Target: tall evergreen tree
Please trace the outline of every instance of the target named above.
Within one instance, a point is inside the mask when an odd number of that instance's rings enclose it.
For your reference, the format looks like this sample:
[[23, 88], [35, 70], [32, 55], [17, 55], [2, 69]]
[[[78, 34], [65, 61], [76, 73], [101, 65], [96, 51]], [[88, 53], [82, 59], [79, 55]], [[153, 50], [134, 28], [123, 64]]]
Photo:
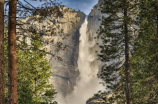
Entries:
[[[21, 42], [18, 42], [17, 49], [17, 81], [18, 103], [21, 104], [47, 104], [51, 103], [53, 104], [56, 102], [53, 102], [54, 95], [56, 94], [55, 89], [54, 89], [52, 84], [49, 83], [49, 78], [51, 77], [52, 73], [50, 70], [50, 63], [46, 57], [47, 54], [43, 46], [42, 40], [40, 38], [38, 34], [34, 33], [33, 33], [31, 37], [32, 37], [30, 41], [31, 41], [31, 45], [28, 45], [27, 42], [28, 42], [24, 37]], [[7, 43], [5, 40], [5, 63], [7, 63], [8, 56], [6, 55], [7, 53]], [[5, 78], [7, 82], [7, 74]], [[6, 90], [6, 94], [8, 92], [7, 88]], [[7, 96], [6, 98], [6, 104], [7, 102]], [[7, 38], [8, 37], [4, 38], [7, 39]]]
[[4, 104], [4, 0], [0, 0], [0, 104]]
[[[46, 104], [53, 103], [52, 101], [54, 97], [55, 91], [52, 84], [49, 84], [49, 78], [51, 77], [52, 73], [50, 70], [50, 63], [46, 57], [47, 53], [46, 54], [45, 49], [42, 48], [43, 46], [42, 40], [41, 40], [39, 35], [35, 33], [33, 33], [31, 37], [32, 37], [30, 41], [31, 41], [31, 46], [28, 46], [25, 41], [24, 41], [18, 45], [18, 49], [21, 49], [17, 51], [18, 55], [18, 77], [18, 86], [19, 86], [18, 90], [18, 94], [19, 98], [18, 99], [18, 103], [23, 104], [38, 104], [42, 103]], [[23, 76], [28, 76], [24, 78]]]
[[[101, 50], [98, 56], [102, 62], [105, 62], [105, 64], [102, 68], [100, 73], [98, 74], [99, 78], [103, 79], [104, 80], [109, 91], [108, 90], [107, 94], [111, 94], [108, 100], [111, 104], [117, 101], [118, 104], [120, 103], [124, 103], [131, 104], [130, 77], [130, 70], [129, 59], [132, 36], [133, 32], [131, 28], [135, 25], [135, 20], [134, 22], [135, 17], [135, 13], [134, 9], [136, 0], [104, 0], [104, 2], [102, 6], [101, 7], [101, 12], [105, 14], [102, 19], [101, 25], [99, 31], [99, 37], [102, 41], [102, 43], [100, 46]], [[126, 101], [120, 99], [123, 99], [124, 93], [124, 92], [126, 92], [125, 97], [126, 95]], [[123, 90], [119, 92], [117, 92], [120, 88]], [[124, 76], [120, 76], [121, 74], [123, 72]], [[122, 83], [118, 83], [118, 82], [122, 80]], [[122, 92], [122, 96], [120, 96], [121, 94]], [[125, 88], [125, 91], [124, 90], [123, 88]]]

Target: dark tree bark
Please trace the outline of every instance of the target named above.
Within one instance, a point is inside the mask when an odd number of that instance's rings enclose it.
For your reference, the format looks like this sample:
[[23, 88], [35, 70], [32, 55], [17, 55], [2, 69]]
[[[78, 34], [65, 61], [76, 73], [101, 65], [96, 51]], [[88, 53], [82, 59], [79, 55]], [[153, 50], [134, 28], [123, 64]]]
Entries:
[[129, 36], [128, 32], [127, 19], [128, 15], [127, 17], [127, 8], [125, 7], [124, 11], [124, 15], [125, 19], [124, 22], [125, 36], [125, 64], [126, 78], [126, 98], [127, 104], [131, 104], [131, 98], [130, 83], [130, 73], [129, 58]]
[[17, 72], [16, 57], [16, 16], [17, 0], [10, 0], [9, 3], [9, 23], [8, 38], [8, 47], [9, 51], [8, 56], [9, 60], [8, 61], [8, 78], [9, 76], [8, 83], [8, 100], [9, 104], [17, 104]]
[[5, 86], [4, 81], [4, 0], [0, 0], [0, 104], [4, 104], [4, 84]]

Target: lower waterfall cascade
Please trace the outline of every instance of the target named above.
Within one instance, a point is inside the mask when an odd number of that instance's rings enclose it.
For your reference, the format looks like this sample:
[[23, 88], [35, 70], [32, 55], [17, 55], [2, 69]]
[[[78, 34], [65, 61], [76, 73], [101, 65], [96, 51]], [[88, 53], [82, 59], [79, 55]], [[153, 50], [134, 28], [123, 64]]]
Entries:
[[65, 97], [59, 94], [57, 94], [57, 98], [55, 99], [58, 103], [59, 104], [86, 104], [86, 101], [90, 98], [96, 93], [100, 90], [104, 90], [105, 89], [103, 85], [98, 83], [102, 81], [99, 79], [98, 79], [97, 75], [99, 68], [99, 63], [97, 60], [97, 56], [95, 52], [96, 42], [96, 40], [94, 39], [90, 39], [89, 37], [89, 33], [87, 32], [87, 28], [88, 22], [86, 17], [85, 20], [80, 29], [80, 38], [79, 49], [78, 64], [79, 76], [73, 91]]

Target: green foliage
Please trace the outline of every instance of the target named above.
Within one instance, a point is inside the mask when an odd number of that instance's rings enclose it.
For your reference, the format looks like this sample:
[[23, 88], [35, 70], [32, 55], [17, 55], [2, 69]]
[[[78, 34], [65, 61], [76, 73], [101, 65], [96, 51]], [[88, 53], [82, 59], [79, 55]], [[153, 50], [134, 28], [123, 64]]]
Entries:
[[140, 2], [140, 10], [139, 17], [140, 27], [139, 34], [136, 40], [134, 50], [133, 56], [131, 60], [132, 68], [133, 72], [132, 81], [133, 85], [132, 86], [132, 92], [133, 99], [132, 99], [134, 104], [157, 104], [158, 100], [157, 91], [158, 93], [158, 80], [157, 82], [158, 74], [158, 66], [157, 62], [158, 56], [157, 51], [158, 53], [158, 49], [156, 48], [158, 45], [157, 38], [158, 40], [158, 8], [157, 6], [158, 2], [156, 1], [146, 0]]
[[[139, 3], [133, 1], [133, 3], [138, 4], [131, 6], [130, 2], [127, 6], [127, 10], [131, 10], [129, 15], [128, 16], [130, 17], [123, 18], [117, 17], [117, 13], [122, 11], [123, 4], [124, 6], [123, 0], [119, 1], [112, 0], [112, 1], [107, 0], [103, 0], [105, 1], [103, 8], [102, 6], [102, 12], [107, 13], [107, 16], [102, 19], [102, 22], [99, 33], [101, 40], [102, 38], [103, 45], [100, 46], [101, 50], [101, 54], [99, 54], [100, 59], [104, 62], [114, 61], [113, 62], [112, 64], [105, 64], [102, 69], [99, 77], [103, 79], [106, 83], [107, 84], [107, 88], [110, 89], [109, 92], [106, 92], [103, 94], [107, 95], [106, 101], [111, 104], [111, 103], [115, 102], [118, 104], [123, 104], [126, 102], [125, 99], [125, 74], [124, 63], [120, 64], [119, 55], [123, 55], [122, 52], [124, 52], [124, 46], [122, 48], [121, 45], [124, 45], [124, 38], [123, 33], [124, 33], [123, 28], [121, 29], [121, 24], [116, 26], [116, 22], [122, 23], [124, 20], [130, 26], [135, 26], [136, 24], [139, 25], [139, 29], [138, 34], [135, 40], [133, 42], [132, 35], [130, 39], [129, 43], [134, 43], [131, 45], [133, 49], [132, 50], [130, 59], [131, 73], [130, 71], [131, 77], [130, 81], [131, 85], [131, 100], [132, 104], [157, 104], [158, 100], [158, 80], [157, 82], [158, 74], [158, 53], [157, 55], [158, 49], [158, 1], [154, 0], [139, 0]], [[139, 7], [139, 13], [135, 18], [136, 14], [136, 10], [134, 11], [133, 7]], [[115, 32], [112, 30], [115, 30], [119, 28], [121, 30]], [[116, 78], [113, 73], [117, 73], [118, 77]], [[133, 32], [129, 28], [129, 34]], [[137, 18], [137, 21], [134, 20]]]
[[[101, 12], [105, 14], [102, 18], [101, 24], [98, 34], [99, 32], [98, 38], [101, 39], [102, 43], [103, 44], [99, 45], [101, 50], [99, 54], [98, 53], [99, 58], [104, 64], [104, 65], [101, 70], [101, 71], [98, 75], [98, 77], [102, 79], [105, 82], [107, 90], [105, 93], [107, 96], [106, 101], [111, 104], [112, 103], [117, 102], [117, 104], [122, 104], [126, 102], [126, 91], [128, 88], [126, 90], [126, 78], [127, 74], [125, 71], [125, 60], [128, 61], [127, 57], [129, 57], [129, 55], [128, 54], [126, 58], [125, 55], [125, 51], [126, 53], [132, 50], [131, 49], [131, 48], [134, 37], [133, 36], [133, 30], [130, 28], [133, 27], [133, 29], [136, 25], [135, 17], [136, 13], [136, 0], [104, 0], [104, 2], [102, 6], [101, 7]], [[126, 48], [128, 50], [125, 50], [125, 46]]]
[[[46, 57], [46, 49], [42, 48], [43, 46], [42, 40], [40, 38], [38, 34], [34, 33], [33, 33], [30, 40], [30, 45], [27, 44], [26, 40], [22, 40], [22, 41], [18, 43], [17, 48], [17, 73], [18, 91], [18, 103], [21, 104], [56, 104], [52, 102], [55, 94], [56, 94], [55, 89], [54, 89], [52, 84], [49, 84], [49, 78], [51, 77], [52, 73], [50, 70], [50, 63]], [[5, 44], [5, 50], [7, 50], [7, 44]], [[7, 55], [5, 57], [7, 60]]]

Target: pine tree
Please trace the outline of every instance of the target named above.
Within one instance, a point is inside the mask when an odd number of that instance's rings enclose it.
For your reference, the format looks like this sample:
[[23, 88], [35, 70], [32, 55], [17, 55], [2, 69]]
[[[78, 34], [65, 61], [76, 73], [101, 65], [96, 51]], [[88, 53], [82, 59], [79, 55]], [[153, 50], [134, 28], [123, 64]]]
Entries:
[[[49, 84], [49, 78], [51, 77], [52, 73], [50, 70], [50, 63], [46, 57], [47, 54], [46, 49], [43, 48], [43, 44], [38, 34], [34, 33], [33, 33], [31, 37], [32, 37], [30, 41], [31, 41], [31, 46], [28, 45], [26, 40], [24, 37], [23, 40], [24, 41], [18, 42], [17, 49], [17, 81], [18, 103], [21, 104], [48, 104], [50, 103], [55, 104], [55, 102], [53, 102], [54, 95], [56, 94], [55, 90], [52, 84]], [[6, 54], [7, 54], [7, 43], [5, 40], [5, 56], [6, 64], [8, 58]], [[5, 76], [6, 80], [7, 80], [7, 75]], [[7, 102], [7, 96], [6, 98], [6, 104]], [[8, 92], [7, 90], [6, 88], [6, 92]]]
[[[108, 92], [105, 93], [112, 97], [107, 98], [108, 102], [112, 103], [116, 102], [119, 104], [125, 103], [129, 104], [131, 103], [130, 74], [129, 56], [130, 54], [131, 41], [133, 41], [133, 35], [132, 37], [133, 32], [131, 27], [134, 27], [135, 23], [135, 13], [134, 9], [136, 1], [132, 0], [104, 0], [104, 2], [101, 8], [102, 13], [106, 13], [105, 14], [102, 18], [101, 26], [100, 27], [99, 31], [99, 35], [98, 37], [102, 40], [102, 44], [100, 46], [101, 50], [98, 56], [101, 61], [105, 63], [105, 64], [102, 68], [100, 73], [98, 74], [99, 78], [103, 79], [103, 81], [105, 81]], [[126, 100], [124, 99], [124, 95], [126, 96]], [[125, 92], [124, 90], [123, 88], [125, 88]]]
[[[18, 90], [19, 99], [18, 100], [20, 104], [27, 104], [25, 103], [32, 104], [38, 104], [44, 102], [51, 103], [55, 93], [55, 90], [53, 89], [53, 85], [48, 83], [48, 81], [52, 73], [50, 70], [50, 63], [46, 57], [47, 53], [46, 55], [45, 49], [42, 49], [43, 45], [42, 41], [39, 36], [38, 34], [34, 33], [32, 35], [31, 42], [31, 46], [27, 46], [26, 42], [24, 42], [19, 45], [18, 58], [18, 86], [21, 86]], [[24, 80], [23, 76], [27, 76]], [[25, 97], [25, 101], [24, 99]]]
[[0, 18], [0, 104], [4, 104], [4, 0], [0, 0], [0, 15], [1, 13]]
[[133, 69], [132, 84], [132, 98], [134, 104], [156, 104], [158, 101], [157, 91], [158, 87], [158, 80], [157, 82], [158, 74], [158, 66], [157, 61], [158, 57], [157, 52], [158, 51], [156, 47], [158, 46], [158, 41], [157, 43], [158, 35], [158, 1], [144, 0], [146, 1], [141, 0], [140, 3], [139, 7], [140, 9], [139, 18], [140, 28], [138, 37], [136, 39], [133, 56], [131, 59], [132, 69]]

